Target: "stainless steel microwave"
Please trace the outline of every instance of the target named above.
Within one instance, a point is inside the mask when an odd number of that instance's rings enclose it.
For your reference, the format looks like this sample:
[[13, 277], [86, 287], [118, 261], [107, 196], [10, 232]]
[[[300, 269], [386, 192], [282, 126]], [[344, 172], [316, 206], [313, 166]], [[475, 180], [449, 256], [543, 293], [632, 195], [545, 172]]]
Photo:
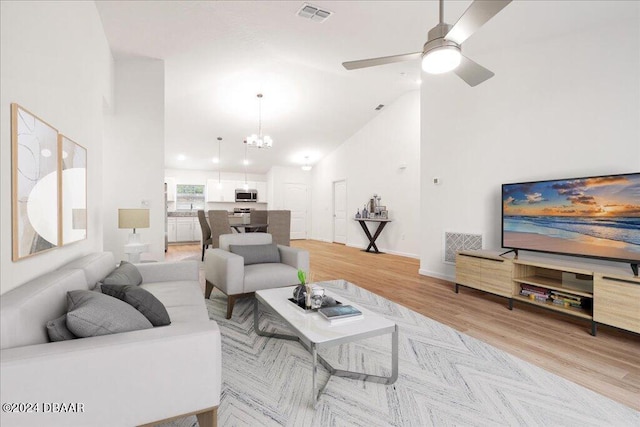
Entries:
[[257, 202], [258, 198], [258, 195], [257, 190], [253, 189], [246, 190], [242, 189], [236, 189], [235, 192], [235, 201], [238, 202]]

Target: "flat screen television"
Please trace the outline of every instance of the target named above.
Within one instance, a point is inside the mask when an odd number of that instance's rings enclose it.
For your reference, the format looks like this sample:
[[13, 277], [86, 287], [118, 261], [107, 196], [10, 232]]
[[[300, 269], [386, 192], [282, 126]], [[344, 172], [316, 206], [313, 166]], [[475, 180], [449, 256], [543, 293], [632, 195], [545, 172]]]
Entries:
[[508, 249], [533, 251], [604, 259], [630, 263], [635, 275], [638, 275], [638, 264], [640, 260], [640, 173], [631, 173], [580, 178], [506, 184], [502, 184], [502, 246]]

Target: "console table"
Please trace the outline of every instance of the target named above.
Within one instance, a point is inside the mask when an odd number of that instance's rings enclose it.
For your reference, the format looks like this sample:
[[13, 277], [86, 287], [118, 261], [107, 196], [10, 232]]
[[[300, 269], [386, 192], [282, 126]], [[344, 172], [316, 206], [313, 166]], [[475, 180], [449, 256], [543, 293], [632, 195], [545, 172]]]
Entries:
[[[381, 253], [376, 246], [375, 242], [388, 222], [392, 222], [390, 219], [374, 218], [355, 218], [353, 219], [359, 223], [370, 242], [366, 249], [363, 251], [367, 252], [371, 252], [370, 249], [373, 248], [373, 253]], [[379, 224], [373, 236], [371, 234], [365, 222], [375, 222]]]

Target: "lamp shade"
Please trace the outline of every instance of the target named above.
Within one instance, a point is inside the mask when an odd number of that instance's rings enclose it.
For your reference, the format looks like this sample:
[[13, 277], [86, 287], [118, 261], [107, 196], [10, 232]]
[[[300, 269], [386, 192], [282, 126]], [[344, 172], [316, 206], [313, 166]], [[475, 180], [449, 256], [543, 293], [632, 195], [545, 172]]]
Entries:
[[118, 228], [124, 229], [149, 228], [149, 209], [118, 209]]

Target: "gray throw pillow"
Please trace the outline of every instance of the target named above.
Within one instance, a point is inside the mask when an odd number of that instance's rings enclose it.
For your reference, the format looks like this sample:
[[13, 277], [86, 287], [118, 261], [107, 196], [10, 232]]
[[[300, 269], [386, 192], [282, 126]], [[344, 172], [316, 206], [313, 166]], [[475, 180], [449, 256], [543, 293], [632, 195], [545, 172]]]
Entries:
[[280, 254], [276, 243], [270, 243], [272, 244], [254, 245], [229, 245], [230, 252], [242, 256], [244, 259], [244, 265], [267, 263], [280, 263]]
[[103, 293], [121, 300], [131, 305], [141, 313], [151, 322], [153, 326], [162, 326], [169, 325], [171, 322], [167, 311], [163, 304], [152, 294], [148, 291], [138, 286], [126, 285], [110, 285], [104, 284], [101, 287]]
[[102, 281], [103, 284], [118, 285], [138, 285], [142, 283], [142, 277], [139, 271], [135, 265], [125, 261], [121, 261], [120, 265]]
[[66, 324], [67, 315], [63, 314], [62, 316], [53, 320], [49, 321], [46, 325], [47, 333], [51, 342], [63, 341], [77, 338], [68, 328]]
[[146, 317], [130, 305], [111, 296], [88, 290], [74, 290], [67, 293], [68, 310], [67, 315], [67, 328], [78, 337], [90, 337], [151, 328], [153, 327]]

